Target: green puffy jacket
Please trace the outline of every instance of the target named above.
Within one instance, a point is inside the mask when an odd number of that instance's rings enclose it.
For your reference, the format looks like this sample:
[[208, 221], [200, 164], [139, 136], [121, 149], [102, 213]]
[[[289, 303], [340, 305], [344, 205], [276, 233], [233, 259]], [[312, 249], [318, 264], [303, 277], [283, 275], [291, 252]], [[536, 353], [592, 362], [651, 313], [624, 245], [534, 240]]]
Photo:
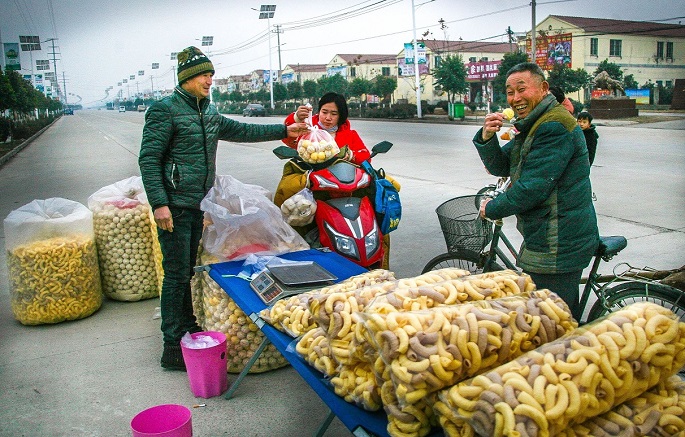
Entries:
[[216, 153], [219, 140], [242, 142], [254, 142], [280, 140], [287, 137], [286, 126], [282, 124], [262, 125], [242, 123], [222, 116], [208, 99], [199, 99], [177, 86], [172, 94], [154, 103], [146, 112], [139, 161], [140, 170], [148, 199], [153, 210], [162, 206], [172, 206], [199, 209], [201, 201], [214, 183], [216, 168]]
[[487, 142], [482, 142], [482, 130], [478, 132], [473, 141], [483, 162], [490, 173], [497, 176], [511, 176], [512, 184], [508, 190], [488, 203], [486, 207], [486, 216], [493, 219], [516, 215], [518, 228], [524, 240], [516, 263], [525, 270], [534, 273], [551, 274], [575, 271], [585, 268], [595, 253], [599, 240], [596, 215], [592, 202], [592, 191], [589, 177], [590, 169], [588, 153], [583, 134], [576, 121], [563, 106], [559, 105], [553, 96], [549, 95], [524, 118], [514, 124], [519, 132], [514, 139], [500, 148], [496, 134]]

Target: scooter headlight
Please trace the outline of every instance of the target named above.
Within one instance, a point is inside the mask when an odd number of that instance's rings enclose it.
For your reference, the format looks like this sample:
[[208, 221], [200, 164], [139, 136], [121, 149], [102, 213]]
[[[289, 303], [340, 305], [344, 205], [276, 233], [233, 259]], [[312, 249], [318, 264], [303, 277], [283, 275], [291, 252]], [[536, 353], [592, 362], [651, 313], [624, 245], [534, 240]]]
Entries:
[[367, 259], [374, 255], [380, 246], [378, 230], [375, 226], [374, 229], [368, 234], [364, 238], [366, 254]]
[[[360, 260], [360, 258], [355, 241], [351, 238], [347, 236], [341, 234], [332, 229], [327, 223], [326, 226], [326, 230], [330, 237], [336, 249], [336, 251], [344, 255], [357, 260]], [[368, 248], [367, 251], [368, 254]]]

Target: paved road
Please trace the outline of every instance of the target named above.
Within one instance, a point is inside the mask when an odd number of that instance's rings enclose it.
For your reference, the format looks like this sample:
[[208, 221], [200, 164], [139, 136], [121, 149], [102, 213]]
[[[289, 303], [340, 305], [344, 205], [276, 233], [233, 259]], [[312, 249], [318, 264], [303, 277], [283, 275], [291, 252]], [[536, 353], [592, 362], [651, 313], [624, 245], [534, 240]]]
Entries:
[[[130, 436], [129, 421], [139, 410], [162, 403], [196, 404], [198, 400], [189, 392], [186, 373], [161, 371], [158, 362], [162, 347], [158, 320], [153, 320], [157, 299], [134, 303], [106, 301], [96, 314], [80, 321], [49, 326], [24, 327], [13, 320], [9, 300], [5, 250], [0, 251], [0, 424], [0, 436]], [[647, 128], [640, 125], [622, 126], [599, 126], [599, 147], [592, 177], [601, 232], [605, 235], [626, 235], [630, 244], [615, 260], [667, 269], [685, 265], [685, 149], [681, 130]], [[400, 277], [415, 276], [429, 259], [445, 249], [434, 209], [443, 201], [455, 196], [470, 194], [495, 178], [486, 175], [470, 141], [477, 128], [473, 125], [352, 121], [368, 145], [387, 139], [396, 144], [390, 153], [374, 160], [402, 183], [403, 221], [392, 237], [391, 269]], [[137, 157], [144, 114], [106, 111], [77, 111], [75, 115], [60, 119], [49, 130], [0, 169], [0, 217], [36, 198], [65, 197], [85, 204], [89, 196], [103, 186], [138, 174]], [[313, 434], [326, 414], [326, 407], [291, 368], [249, 376], [231, 401], [215, 398], [203, 401], [208, 406], [193, 410], [194, 435], [296, 436]], [[273, 189], [278, 181], [282, 164], [270, 151], [278, 142], [255, 144], [221, 144], [217, 172]], [[326, 436], [350, 435], [341, 423], [335, 419]], [[512, 220], [507, 221], [506, 232], [516, 243], [520, 241]], [[243, 119], [254, 123], [279, 122], [276, 118]], [[602, 268], [607, 273], [613, 265], [613, 261]]]

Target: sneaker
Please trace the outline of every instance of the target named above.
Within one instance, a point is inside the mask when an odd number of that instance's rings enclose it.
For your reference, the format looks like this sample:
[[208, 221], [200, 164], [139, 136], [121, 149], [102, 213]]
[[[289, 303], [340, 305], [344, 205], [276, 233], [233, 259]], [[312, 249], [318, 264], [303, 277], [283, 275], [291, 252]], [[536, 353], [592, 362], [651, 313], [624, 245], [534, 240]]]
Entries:
[[163, 353], [161, 359], [161, 367], [170, 370], [179, 370], [186, 371], [186, 366], [184, 361], [180, 344], [178, 345], [171, 345], [165, 344], [164, 346]]

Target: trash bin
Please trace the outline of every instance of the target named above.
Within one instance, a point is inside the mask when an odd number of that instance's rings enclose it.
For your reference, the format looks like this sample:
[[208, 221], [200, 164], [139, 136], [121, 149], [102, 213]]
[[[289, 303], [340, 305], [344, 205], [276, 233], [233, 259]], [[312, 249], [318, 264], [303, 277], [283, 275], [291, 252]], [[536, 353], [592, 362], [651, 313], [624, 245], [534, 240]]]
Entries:
[[182, 352], [187, 371], [191, 390], [196, 397], [208, 398], [220, 395], [226, 391], [228, 387], [227, 374], [227, 348], [226, 337], [224, 333], [213, 331], [206, 331], [191, 334], [192, 339], [196, 339], [201, 336], [208, 336], [218, 341], [219, 345], [201, 348], [191, 348], [186, 346], [182, 340], [181, 344]]
[[453, 108], [452, 109], [452, 113], [454, 118], [461, 118], [461, 119], [465, 118], [465, 107], [464, 103], [461, 102], [457, 102], [452, 104]]
[[132, 419], [130, 424], [133, 437], [192, 437], [192, 415], [191, 410], [182, 405], [172, 404], [165, 404], [149, 408], [140, 412]]

